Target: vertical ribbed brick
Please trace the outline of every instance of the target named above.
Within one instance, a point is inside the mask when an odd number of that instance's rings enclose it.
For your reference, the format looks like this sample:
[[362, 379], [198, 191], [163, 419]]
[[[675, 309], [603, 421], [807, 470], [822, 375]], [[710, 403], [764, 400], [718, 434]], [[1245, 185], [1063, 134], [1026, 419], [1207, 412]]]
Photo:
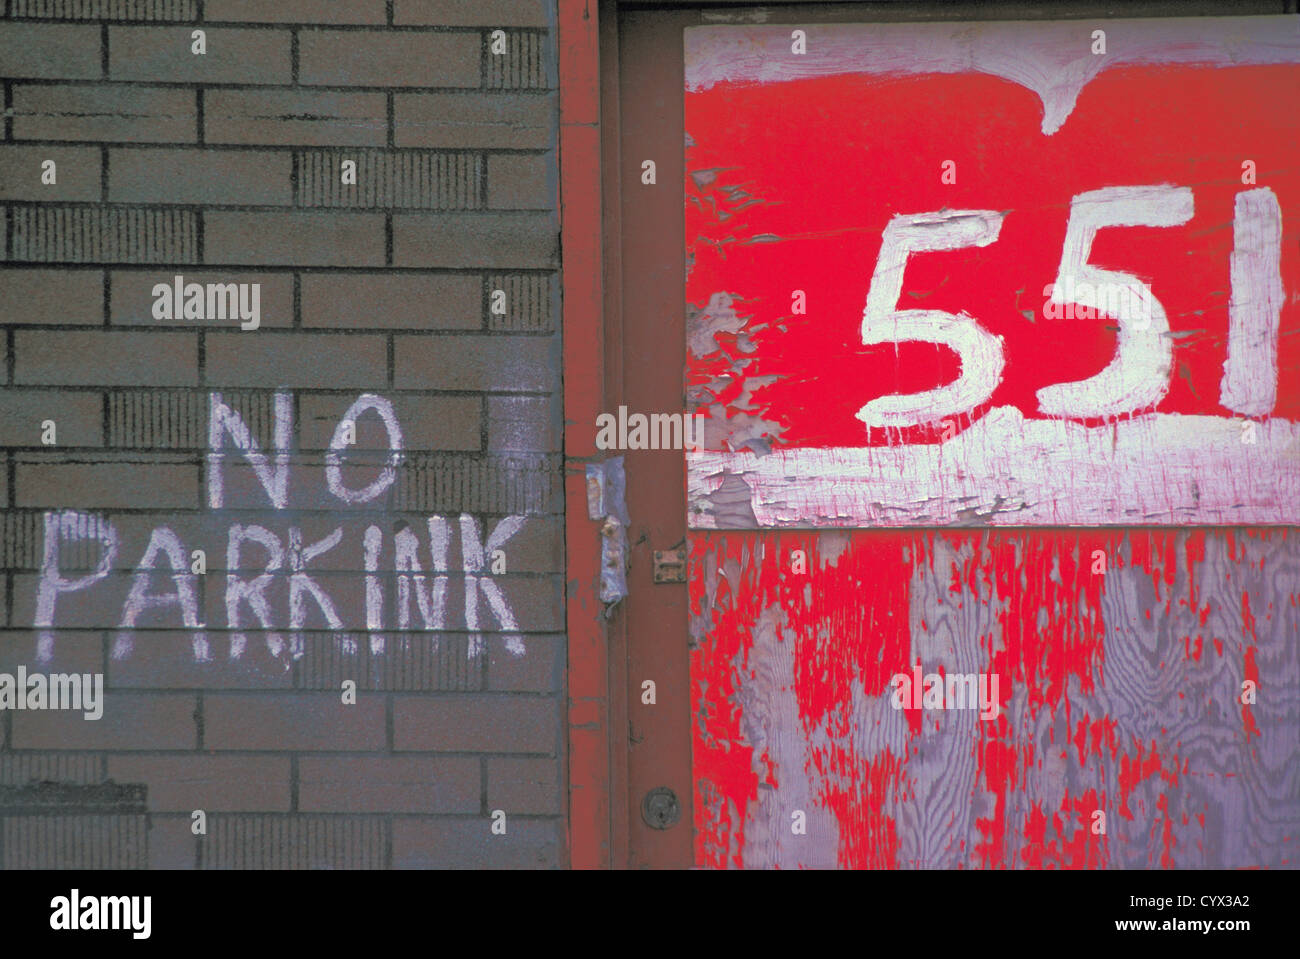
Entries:
[[[417, 152], [379, 153], [371, 151], [301, 151], [297, 154], [298, 184], [297, 204], [304, 207], [422, 208], [427, 209], [476, 209], [481, 207], [482, 159], [478, 154]], [[345, 160], [355, 162], [355, 184], [343, 184], [342, 165]]]
[[488, 321], [489, 329], [502, 332], [550, 332], [554, 329], [553, 316], [553, 304], [555, 285], [551, 274], [492, 274], [486, 278], [486, 292], [489, 302], [496, 291], [505, 292], [505, 311], [499, 312], [489, 308]]
[[3, 869], [139, 869], [148, 865], [148, 823], [145, 815], [125, 815], [3, 816], [0, 809], [0, 818], [3, 840], [0, 850]]
[[13, 210], [12, 260], [18, 261], [73, 263], [108, 262], [135, 263], [188, 263], [198, 260], [198, 215], [192, 211], [143, 208], [22, 207]]
[[204, 869], [373, 869], [386, 867], [390, 833], [387, 821], [381, 817], [361, 816], [331, 816], [213, 815], [209, 821], [209, 835], [201, 839]]
[[546, 54], [547, 35], [537, 32], [513, 30], [506, 32], [506, 53], [492, 53], [489, 39], [489, 52], [487, 56], [487, 87], [494, 89], [540, 89], [548, 86]]
[[10, 15], [14, 17], [78, 20], [192, 21], [197, 17], [198, 0], [9, 0]]

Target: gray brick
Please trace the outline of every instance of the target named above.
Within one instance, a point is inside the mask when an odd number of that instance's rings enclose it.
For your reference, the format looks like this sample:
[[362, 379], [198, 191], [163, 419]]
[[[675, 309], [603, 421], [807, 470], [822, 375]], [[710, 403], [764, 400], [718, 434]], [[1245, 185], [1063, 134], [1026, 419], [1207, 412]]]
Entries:
[[147, 461], [99, 460], [92, 462], [59, 462], [33, 454], [16, 455], [15, 506], [52, 509], [159, 508], [196, 508], [199, 504], [198, 467], [190, 463], [160, 462], [154, 457]]
[[[0, 199], [26, 201], [100, 201], [101, 163], [100, 150], [96, 148], [0, 145]], [[47, 159], [55, 162], [56, 183], [48, 184], [42, 182], [43, 164]]]
[[295, 333], [283, 336], [241, 332], [209, 334], [206, 347], [207, 382], [215, 387], [297, 387], [374, 389], [386, 380], [387, 352], [384, 337], [367, 335], [334, 335]]
[[489, 307], [488, 328], [494, 331], [509, 332], [549, 332], [555, 329], [554, 319], [556, 298], [554, 274], [491, 274], [486, 279], [486, 293], [490, 305], [497, 291], [505, 292], [505, 309], [501, 314]]
[[555, 208], [555, 182], [552, 172], [554, 165], [553, 155], [522, 155], [504, 154], [489, 156], [488, 161], [488, 207], [496, 209], [546, 210]]
[[342, 643], [337, 633], [327, 632], [303, 634], [303, 657], [298, 661], [296, 687], [302, 689], [340, 690], [343, 679], [355, 680], [359, 689], [435, 692], [475, 691], [481, 689], [482, 657], [470, 656], [470, 638], [462, 634], [386, 631], [378, 634], [384, 641], [383, 646], [372, 649], [369, 635], [362, 636], [350, 647]]
[[383, 25], [386, 21], [385, 0], [285, 0], [269, 3], [264, 0], [206, 0], [204, 14], [206, 21], [223, 21], [285, 23], [357, 24]]
[[299, 82], [304, 84], [391, 87], [479, 87], [481, 38], [476, 33], [446, 33], [308, 30], [299, 34]]
[[151, 812], [189, 812], [201, 809], [210, 815], [215, 812], [265, 812], [288, 811], [290, 807], [289, 758], [285, 756], [182, 755], [178, 756], [110, 756], [108, 762], [108, 778], [119, 783], [142, 783], [146, 785], [148, 807]]
[[[240, 319], [185, 319], [160, 320], [153, 317], [154, 297], [152, 291], [156, 284], [173, 284], [175, 275], [183, 275], [184, 283], [259, 284], [260, 328], [290, 328], [293, 322], [293, 280], [290, 274], [179, 269], [174, 271], [113, 271], [110, 276], [111, 288], [110, 322], [116, 326], [176, 326], [239, 329]], [[251, 335], [254, 331], [241, 331]]]
[[434, 337], [405, 336], [398, 340], [395, 353], [395, 386], [399, 389], [424, 389], [478, 391], [550, 391], [559, 387], [554, 338], [493, 335], [450, 335]]
[[[231, 658], [230, 635], [220, 630], [141, 630], [127, 634], [115, 631], [109, 636], [115, 650], [123, 638], [129, 639], [131, 654], [113, 658], [109, 665], [109, 680], [115, 688], [154, 689], [286, 690], [292, 688], [293, 677], [285, 656], [275, 656], [259, 636], [247, 635], [248, 642], [239, 658]], [[212, 573], [225, 549], [225, 537], [199, 540], [181, 537], [188, 556], [192, 547], [205, 547], [209, 558], [209, 578], [202, 584], [209, 594], [221, 592], [223, 582]], [[141, 615], [140, 626], [160, 624], [179, 628], [182, 624], [175, 607]], [[142, 546], [127, 553], [127, 562], [137, 562], [144, 551]], [[175, 528], [175, 523], [164, 520], [158, 524]], [[129, 518], [119, 516], [117, 523]]]
[[21, 665], [30, 672], [94, 674], [104, 672], [103, 642], [99, 631], [86, 631], [61, 629], [54, 633], [54, 640], [48, 659], [38, 659], [37, 653], [42, 632], [30, 630], [7, 630], [0, 633], [0, 671], [13, 674]]
[[558, 266], [558, 227], [553, 215], [534, 213], [397, 214], [393, 216], [394, 266], [428, 268], [552, 268]]
[[382, 697], [360, 692], [354, 705], [342, 705], [340, 691], [311, 694], [211, 694], [204, 699], [205, 744], [209, 749], [294, 751], [325, 750], [341, 751], [383, 749], [385, 744], [385, 705]]
[[194, 262], [198, 257], [198, 215], [192, 211], [158, 208], [41, 206], [16, 208], [12, 216], [12, 258], [16, 261], [82, 263], [95, 262], [150, 263], [179, 263]]
[[[481, 400], [477, 397], [386, 394], [386, 398], [392, 403], [402, 431], [404, 450], [478, 451], [481, 447]], [[299, 398], [300, 448], [306, 450], [323, 450], [328, 448], [337, 425], [355, 400], [354, 396], [307, 394]], [[387, 435], [378, 416], [368, 411], [355, 423], [356, 441], [355, 448], [359, 450], [387, 450]], [[0, 392], [0, 408], [2, 408], [4, 392]]]
[[13, 715], [13, 745], [20, 749], [180, 750], [195, 748], [197, 741], [195, 714], [197, 704], [194, 695], [159, 693], [139, 695], [105, 689], [103, 716], [97, 721], [86, 721], [80, 711], [15, 711]]
[[110, 153], [108, 198], [111, 202], [222, 205], [287, 205], [292, 203], [292, 158], [287, 152], [202, 149], [163, 149], [114, 150]]
[[404, 869], [490, 868], [494, 869], [509, 868], [524, 869], [557, 868], [561, 865], [562, 847], [561, 824], [556, 820], [538, 820], [507, 817], [507, 834], [494, 836], [491, 832], [491, 818], [485, 817], [471, 820], [408, 817], [394, 821], [392, 844], [393, 867]]
[[209, 835], [201, 839], [203, 869], [378, 869], [387, 865], [387, 850], [391, 844], [388, 823], [383, 817], [271, 815], [217, 815], [209, 821]]
[[555, 120], [555, 101], [553, 96], [517, 95], [498, 93], [398, 93], [394, 99], [394, 127], [395, 145], [399, 147], [510, 149], [547, 149], [551, 147]]
[[560, 815], [560, 773], [558, 761], [553, 759], [532, 759], [505, 757], [488, 757], [487, 762], [487, 796], [489, 809], [503, 809], [508, 814]]
[[505, 53], [495, 53], [489, 51], [487, 58], [487, 72], [485, 86], [494, 89], [544, 89], [551, 83], [548, 67], [549, 53], [546, 36], [535, 32], [517, 31], [508, 31]]
[[488, 401], [488, 449], [494, 452], [557, 452], [561, 449], [562, 415], [559, 396], [557, 392], [550, 397], [490, 397]]
[[212, 28], [205, 24], [206, 54], [191, 53], [193, 25], [158, 27], [130, 26], [111, 27], [109, 31], [109, 77], [114, 80], [150, 81], [185, 83], [287, 83], [291, 81], [290, 32], [286, 30]]
[[191, 89], [157, 88], [143, 86], [91, 85], [70, 84], [55, 86], [16, 85], [13, 90], [13, 133], [16, 138], [129, 142], [134, 143], [195, 142], [197, 138], [196, 93]]
[[[112, 815], [89, 814], [85, 815], [36, 815], [3, 817], [0, 867], [10, 870], [29, 869], [142, 869], [148, 864], [149, 830], [147, 818], [144, 814]], [[92, 727], [98, 723], [84, 723]]]
[[[383, 152], [355, 150], [351, 151], [300, 151], [297, 155], [298, 176], [297, 203], [306, 207], [338, 207], [446, 209], [480, 209], [484, 164], [478, 154], [422, 151]], [[356, 183], [342, 184], [342, 163], [347, 160], [356, 163]]]
[[0, 784], [20, 786], [44, 782], [53, 782], [85, 785], [103, 782], [101, 758], [92, 753], [81, 754], [71, 753], [45, 752], [39, 753], [0, 754]]
[[490, 27], [548, 27], [548, 3], [544, 0], [474, 0], [470, 3], [463, 0], [394, 0], [394, 23], [398, 25], [477, 26]]
[[98, 326], [102, 324], [103, 271], [93, 269], [10, 269], [0, 270], [0, 322], [6, 325], [81, 324]]
[[0, 24], [0, 67], [7, 78], [80, 79], [100, 78], [101, 74], [100, 30], [97, 26], [6, 22]]
[[0, 389], [0, 446], [42, 447], [42, 423], [47, 420], [55, 422], [57, 447], [103, 446], [103, 398], [99, 392], [73, 392], [65, 390], [28, 390]]
[[337, 329], [368, 328], [429, 330], [481, 329], [482, 295], [480, 281], [475, 276], [427, 274], [340, 274], [306, 273], [301, 280], [303, 326]]
[[565, 651], [562, 637], [550, 636], [528, 636], [525, 640], [525, 655], [517, 656], [507, 649], [505, 637], [491, 637], [488, 641], [488, 690], [495, 692], [558, 692], [561, 688]]
[[459, 512], [509, 514], [555, 513], [562, 509], [563, 495], [560, 466], [557, 457], [525, 454], [476, 457], [453, 454], [413, 453], [408, 456], [394, 488], [394, 508], [416, 512]]
[[306, 812], [359, 813], [391, 812], [400, 813], [478, 813], [480, 806], [480, 764], [477, 758], [441, 757], [326, 757], [304, 756], [299, 763], [299, 808]]
[[387, 138], [386, 101], [384, 94], [364, 92], [210, 90], [205, 97], [205, 142], [212, 144], [266, 144], [338, 147], [347, 146], [384, 146]]
[[197, 855], [197, 841], [191, 830], [191, 819], [188, 811], [183, 815], [149, 815], [149, 850], [148, 867], [155, 870], [193, 869], [196, 865]]
[[443, 751], [460, 752], [555, 753], [558, 746], [559, 708], [555, 699], [491, 694], [447, 694], [436, 696], [395, 695], [393, 703], [394, 725], [394, 749], [401, 750]]
[[383, 215], [364, 213], [266, 213], [215, 211], [205, 214], [205, 259], [208, 264], [274, 265], [351, 266], [383, 265], [385, 254], [385, 228]]
[[15, 335], [15, 383], [28, 385], [161, 386], [197, 385], [197, 338], [195, 334], [179, 332], [57, 331], [53, 330], [29, 331], [20, 330]]
[[190, 21], [197, 18], [197, 0], [8, 0], [11, 16], [75, 20], [83, 19], [96, 20]]

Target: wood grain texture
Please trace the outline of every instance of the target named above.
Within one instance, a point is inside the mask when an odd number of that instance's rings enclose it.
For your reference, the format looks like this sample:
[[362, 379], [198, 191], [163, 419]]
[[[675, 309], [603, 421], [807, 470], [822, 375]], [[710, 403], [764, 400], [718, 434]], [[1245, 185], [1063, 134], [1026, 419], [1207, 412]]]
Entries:
[[[776, 867], [1020, 868], [1295, 867], [1300, 851], [1300, 542], [1288, 531], [1133, 531], [693, 534], [692, 574], [697, 860], [705, 865]], [[928, 672], [999, 674], [1001, 706], [998, 718], [984, 721], [976, 710], [895, 709], [888, 676], [919, 664]], [[1254, 705], [1239, 702], [1247, 679], [1259, 686]], [[794, 550], [805, 551], [809, 573], [794, 573]], [[796, 809], [806, 815], [807, 835], [791, 832]], [[1104, 553], [1108, 571], [1094, 574], [1095, 549]], [[1105, 833], [1092, 832], [1096, 810], [1105, 813]]]

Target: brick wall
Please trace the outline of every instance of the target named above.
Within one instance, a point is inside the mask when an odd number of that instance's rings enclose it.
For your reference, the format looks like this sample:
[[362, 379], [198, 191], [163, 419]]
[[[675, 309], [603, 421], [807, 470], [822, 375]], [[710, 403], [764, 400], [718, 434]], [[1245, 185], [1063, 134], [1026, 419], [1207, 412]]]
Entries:
[[[0, 183], [5, 228], [0, 293], [5, 362], [0, 372], [0, 672], [104, 674], [103, 718], [72, 710], [6, 708], [0, 715], [0, 868], [545, 866], [562, 864], [564, 635], [554, 0], [7, 0], [0, 25], [5, 114]], [[258, 327], [209, 309], [207, 290], [226, 284], [258, 284]], [[196, 312], [158, 306], [177, 275]], [[492, 832], [495, 810], [505, 813], [505, 834]], [[349, 415], [363, 393], [379, 399]]]

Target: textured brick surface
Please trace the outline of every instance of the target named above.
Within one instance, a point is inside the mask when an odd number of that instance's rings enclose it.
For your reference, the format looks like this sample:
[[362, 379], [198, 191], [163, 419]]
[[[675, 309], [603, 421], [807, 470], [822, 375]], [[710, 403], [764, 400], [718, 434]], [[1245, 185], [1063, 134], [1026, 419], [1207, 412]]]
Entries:
[[384, 702], [375, 695], [359, 694], [355, 705], [343, 705], [339, 693], [301, 694], [277, 693], [272, 694], [215, 694], [207, 696], [204, 703], [205, 745], [210, 749], [253, 750], [363, 750], [383, 748], [385, 741]]
[[550, 143], [555, 103], [550, 97], [487, 93], [400, 93], [395, 96], [394, 134], [397, 147], [405, 147], [545, 149]]
[[553, 700], [544, 698], [481, 694], [472, 696], [396, 697], [394, 704], [394, 745], [396, 749], [465, 752], [553, 753], [559, 744], [556, 732], [557, 705]]
[[103, 716], [97, 721], [86, 721], [80, 712], [55, 710], [35, 711], [17, 711], [13, 713], [13, 744], [15, 748], [26, 749], [192, 750], [197, 742], [195, 715], [196, 701], [193, 695], [166, 693], [143, 695], [105, 691]]
[[37, 447], [46, 445], [42, 437], [44, 422], [54, 423], [54, 438], [58, 447], [103, 446], [103, 396], [98, 392], [72, 392], [64, 390], [11, 390], [0, 391], [0, 445], [18, 447]]
[[[197, 385], [197, 339], [194, 334], [181, 332], [145, 333], [105, 331], [20, 330], [14, 335], [15, 383], [39, 386], [64, 385], [122, 385], [176, 386]], [[68, 364], [68, 356], [84, 357], [83, 363]]]
[[99, 77], [101, 73], [101, 41], [98, 27], [90, 25], [61, 25], [9, 22], [0, 24], [0, 60], [6, 77], [26, 78], [86, 79]]
[[0, 270], [0, 321], [7, 326], [46, 325], [101, 325], [103, 317], [103, 274], [101, 270], [83, 269], [33, 269], [12, 268]]
[[340, 329], [359, 328], [426, 330], [465, 330], [482, 328], [482, 283], [476, 276], [449, 274], [398, 275], [373, 273], [328, 274], [306, 273], [302, 280], [303, 325]]
[[453, 337], [423, 337], [403, 343], [396, 362], [395, 385], [399, 388], [420, 389], [515, 391], [543, 391], [555, 388], [558, 371], [552, 358], [553, 344], [551, 338], [464, 335]]
[[257, 30], [213, 28], [203, 25], [206, 53], [193, 53], [192, 26], [153, 27], [137, 26], [110, 27], [109, 32], [109, 77], [114, 80], [256, 84], [261, 83], [287, 83], [291, 80], [290, 35], [287, 30]]
[[309, 757], [299, 761], [299, 806], [308, 812], [477, 813], [480, 807], [480, 761], [476, 758], [450, 757]]
[[206, 0], [204, 8], [205, 19], [211, 21], [232, 21], [278, 23], [363, 24], [380, 25], [386, 22], [385, 0], [349, 0], [345, 3], [338, 0], [278, 0], [274, 4], [262, 0]]
[[[564, 563], [554, 0], [0, 0], [0, 71], [10, 108], [0, 149], [0, 344], [0, 668], [104, 674], [104, 719], [55, 710], [0, 714], [0, 785], [63, 797], [48, 809], [0, 810], [0, 868], [350, 869], [436, 867], [552, 868], [564, 864]], [[392, 404], [402, 448], [394, 466], [379, 413], [360, 413], [347, 450], [328, 453], [340, 422], [362, 395]], [[512, 516], [524, 522], [500, 544], [505, 567], [467, 578], [465, 563]], [[217, 311], [221, 291], [257, 284], [259, 328]], [[48, 605], [47, 552], [66, 588]], [[213, 394], [238, 417], [213, 431]], [[158, 309], [180, 276], [184, 300], [167, 315]], [[491, 835], [491, 810], [508, 813], [507, 835]], [[208, 814], [208, 835], [190, 832], [192, 810]], [[506, 30], [505, 53], [489, 52], [489, 34]], [[41, 183], [43, 161], [55, 161], [56, 183]], [[206, 53], [192, 53], [193, 30], [204, 30]], [[53, 420], [56, 443], [42, 443], [42, 423]], [[99, 536], [111, 528], [117, 551], [107, 554]]]
[[531, 27], [546, 27], [548, 22], [549, 5], [543, 0], [475, 0], [469, 3], [462, 0], [394, 0], [394, 23], [401, 25], [428, 25], [506, 27], [518, 26]]
[[358, 145], [383, 146], [386, 141], [386, 103], [383, 93], [294, 90], [229, 90], [215, 89], [205, 96], [205, 134], [207, 143], [336, 146]]
[[[97, 201], [101, 199], [101, 158], [99, 149], [82, 147], [20, 146], [0, 145], [0, 199], [26, 201]], [[43, 182], [46, 161], [54, 161], [55, 183]]]
[[13, 89], [13, 133], [16, 138], [94, 141], [181, 143], [194, 143], [197, 137], [196, 90], [181, 88], [77, 84], [46, 86], [16, 84]]
[[545, 268], [558, 265], [558, 225], [553, 216], [545, 213], [450, 214], [401, 214], [393, 216], [394, 264], [401, 266], [427, 268], [462, 268], [474, 266], [503, 267], [507, 266]]
[[379, 336], [303, 334], [287, 339], [274, 338], [272, 334], [254, 335], [242, 331], [235, 333], [214, 333], [207, 338], [207, 359], [208, 381], [215, 386], [292, 387], [352, 387], [363, 389], [382, 385], [385, 379], [386, 350], [384, 341]]
[[488, 863], [497, 868], [539, 869], [558, 867], [559, 827], [555, 820], [512, 818], [507, 814], [506, 835], [492, 835], [490, 818], [446, 820], [424, 817], [403, 818], [394, 822], [392, 842], [393, 868], [414, 869], [480, 868]]
[[551, 209], [556, 207], [554, 193], [556, 186], [551, 172], [554, 166], [550, 157], [539, 155], [498, 155], [490, 158], [488, 164], [489, 206], [493, 208], [539, 210]]
[[287, 756], [206, 755], [196, 756], [149, 756], [126, 755], [109, 757], [107, 778], [122, 783], [144, 783], [147, 787], [148, 809], [159, 812], [190, 812], [199, 808], [210, 814], [214, 812], [255, 812], [288, 811], [291, 802], [290, 763]]
[[508, 813], [555, 815], [559, 813], [559, 798], [558, 764], [551, 760], [502, 757], [489, 757], [486, 762], [488, 787], [487, 796], [489, 808], [504, 810]]
[[384, 222], [381, 216], [374, 214], [342, 213], [282, 213], [212, 212], [205, 217], [205, 258], [207, 262], [240, 265], [335, 265], [339, 266], [382, 265], [384, 260]]
[[480, 37], [474, 33], [404, 33], [313, 30], [300, 34], [300, 82], [315, 85], [335, 85], [346, 84], [364, 86], [477, 87], [480, 83]]
[[182, 149], [122, 149], [110, 151], [108, 200], [124, 203], [174, 203], [220, 205], [286, 205], [292, 202], [292, 158], [285, 152]]

